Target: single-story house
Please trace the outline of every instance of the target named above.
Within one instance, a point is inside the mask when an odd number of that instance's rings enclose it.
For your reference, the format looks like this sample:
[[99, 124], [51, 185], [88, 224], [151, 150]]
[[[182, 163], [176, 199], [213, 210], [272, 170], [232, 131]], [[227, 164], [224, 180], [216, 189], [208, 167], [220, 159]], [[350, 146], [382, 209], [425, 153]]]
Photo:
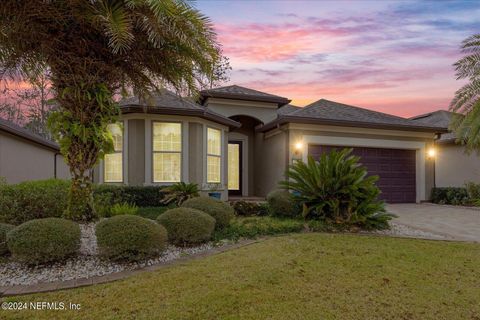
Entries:
[[[434, 160], [435, 162], [435, 179], [434, 184], [438, 187], [463, 187], [465, 183], [471, 181], [480, 183], [480, 159], [478, 154], [474, 152], [467, 154], [463, 145], [456, 142], [456, 138], [453, 132], [448, 132], [440, 135], [435, 142], [436, 155]], [[443, 110], [433, 112], [413, 117], [411, 120], [419, 123], [423, 123], [427, 125], [438, 126], [447, 128], [452, 120], [454, 113]]]
[[428, 152], [434, 146], [436, 138], [448, 132], [446, 126], [408, 119], [322, 99], [302, 108], [291, 105], [289, 99], [239, 86], [234, 85], [202, 91], [197, 101], [182, 98], [166, 90], [146, 100], [135, 97], [121, 101], [121, 125], [112, 125], [111, 130], [115, 139], [115, 153], [108, 155], [96, 170], [95, 178], [98, 183], [112, 183], [136, 185], [166, 185], [181, 181], [197, 183], [202, 190], [217, 189], [225, 200], [230, 196], [265, 197], [283, 178], [288, 165], [299, 159], [306, 160], [309, 155], [315, 157], [336, 147], [352, 147], [354, 154], [360, 155], [369, 172], [380, 176], [378, 184], [382, 192], [382, 198], [389, 202], [418, 202], [428, 200], [434, 183], [434, 157], [429, 157]]
[[8, 183], [17, 183], [30, 180], [39, 180], [53, 178], [57, 178], [66, 179], [70, 177], [69, 170], [60, 153], [59, 147], [56, 143], [46, 139], [8, 121], [0, 119], [0, 177], [5, 178]]

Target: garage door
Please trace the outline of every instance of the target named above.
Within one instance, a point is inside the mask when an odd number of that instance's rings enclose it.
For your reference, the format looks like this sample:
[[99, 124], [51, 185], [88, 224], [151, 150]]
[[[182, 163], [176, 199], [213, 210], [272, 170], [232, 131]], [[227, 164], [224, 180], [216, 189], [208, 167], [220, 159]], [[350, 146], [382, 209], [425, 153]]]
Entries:
[[[354, 155], [361, 157], [360, 161], [362, 165], [366, 166], [369, 175], [378, 175], [379, 179], [376, 184], [382, 192], [380, 198], [390, 203], [411, 203], [416, 202], [416, 155], [415, 150], [389, 149], [381, 148], [357, 147], [352, 147]], [[348, 147], [313, 145], [309, 145], [307, 152], [317, 160], [322, 153], [327, 153], [334, 149], [342, 149]]]

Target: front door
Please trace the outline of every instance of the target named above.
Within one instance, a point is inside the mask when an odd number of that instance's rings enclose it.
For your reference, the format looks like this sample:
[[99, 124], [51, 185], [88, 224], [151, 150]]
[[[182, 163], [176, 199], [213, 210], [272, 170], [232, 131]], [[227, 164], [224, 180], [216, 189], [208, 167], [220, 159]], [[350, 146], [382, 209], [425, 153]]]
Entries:
[[243, 145], [241, 141], [230, 141], [228, 145], [228, 185], [229, 195], [242, 195], [242, 151]]

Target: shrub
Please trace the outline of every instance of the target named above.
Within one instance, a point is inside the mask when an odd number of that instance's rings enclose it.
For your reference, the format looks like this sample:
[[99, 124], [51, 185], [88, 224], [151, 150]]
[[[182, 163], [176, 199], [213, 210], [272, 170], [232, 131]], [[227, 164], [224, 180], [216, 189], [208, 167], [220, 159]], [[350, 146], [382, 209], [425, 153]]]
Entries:
[[110, 215], [112, 216], [123, 215], [133, 215], [137, 214], [138, 210], [138, 208], [136, 205], [132, 205], [127, 203], [124, 203], [120, 204], [114, 204], [111, 209], [110, 211]]
[[16, 226], [9, 224], [0, 223], [0, 256], [5, 254], [8, 253], [7, 238], [6, 234]]
[[215, 233], [215, 240], [228, 239], [232, 239], [236, 240], [240, 238], [255, 238], [260, 236], [282, 234], [302, 231], [304, 227], [303, 221], [297, 219], [283, 218], [269, 217], [238, 217], [233, 220], [230, 226]]
[[156, 207], [142, 207], [138, 208], [138, 210], [137, 215], [146, 218], [154, 220], [156, 220], [159, 215], [170, 209], [172, 209], [176, 207], [172, 205], [168, 205], [170, 206]]
[[199, 197], [199, 192], [198, 185], [194, 183], [179, 182], [172, 185], [168, 187], [163, 190], [164, 194], [165, 194], [162, 203], [166, 204], [175, 203], [175, 205], [179, 206], [187, 200], [192, 198]]
[[238, 216], [264, 216], [268, 214], [268, 205], [265, 203], [260, 203], [247, 201], [243, 200], [238, 200], [240, 201], [235, 201], [232, 206], [235, 212]]
[[96, 225], [96, 233], [99, 252], [101, 255], [113, 260], [136, 261], [157, 255], [165, 249], [167, 241], [167, 232], [164, 227], [151, 220], [132, 215], [120, 215], [103, 220]]
[[360, 157], [351, 155], [352, 149], [345, 149], [341, 151], [334, 150], [327, 154], [322, 155], [318, 162], [308, 156], [308, 162], [298, 161], [288, 169], [287, 174], [288, 180], [281, 182], [282, 186], [293, 191], [293, 197], [302, 205], [304, 217], [308, 219], [323, 219], [329, 222], [351, 224], [366, 228], [371, 228], [376, 220], [387, 221], [393, 216], [386, 212], [384, 202], [378, 199], [380, 191], [375, 184], [379, 176], [367, 176], [366, 168], [359, 164]]
[[29, 264], [35, 264], [58, 261], [66, 258], [77, 253], [80, 246], [80, 229], [77, 223], [68, 220], [57, 218], [46, 218], [44, 219], [34, 219], [12, 229], [7, 235], [7, 241], [8, 247], [14, 259]]
[[157, 221], [167, 229], [169, 241], [177, 245], [190, 245], [204, 242], [211, 239], [212, 233], [215, 227], [215, 219], [209, 215], [199, 210], [185, 207], [177, 208], [168, 210], [157, 218]]
[[467, 182], [465, 185], [466, 190], [468, 197], [470, 201], [474, 201], [480, 199], [480, 184], [472, 182]]
[[457, 205], [464, 205], [469, 204], [470, 200], [469, 199], [468, 193], [466, 188], [448, 187], [443, 187], [439, 188], [432, 188], [431, 201], [434, 203], [440, 204]]
[[33, 181], [23, 182], [18, 184], [10, 185], [4, 184], [0, 185], [0, 222], [18, 225], [27, 221], [34, 219], [53, 217], [61, 217], [66, 207], [66, 202], [70, 181], [51, 179], [49, 180]]
[[295, 217], [300, 215], [300, 210], [293, 197], [288, 191], [282, 190], [277, 190], [270, 192], [267, 196], [267, 200], [269, 213], [273, 216], [282, 217]]
[[234, 211], [232, 207], [227, 203], [208, 197], [196, 197], [198, 198], [193, 198], [186, 201], [182, 204], [182, 207], [186, 207], [196, 209], [204, 212], [208, 214], [214, 218], [216, 222], [215, 227], [217, 230], [222, 229], [229, 225], [234, 216]]
[[128, 203], [133, 204], [139, 207], [159, 206], [163, 206], [162, 199], [163, 201], [163, 195], [162, 190], [166, 187], [160, 186], [123, 186], [107, 185], [96, 185], [94, 189], [94, 198], [102, 197], [105, 193], [110, 199], [110, 205], [113, 205], [117, 203]]

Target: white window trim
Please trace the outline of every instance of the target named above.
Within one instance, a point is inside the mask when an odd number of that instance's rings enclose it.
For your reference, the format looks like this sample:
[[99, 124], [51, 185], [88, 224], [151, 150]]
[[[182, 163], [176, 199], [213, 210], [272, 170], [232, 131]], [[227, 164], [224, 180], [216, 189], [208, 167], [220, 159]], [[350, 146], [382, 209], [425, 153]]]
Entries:
[[189, 122], [180, 120], [178, 118], [162, 117], [145, 119], [145, 180], [144, 185], [157, 185], [166, 186], [174, 184], [176, 182], [154, 182], [153, 169], [153, 122], [176, 123], [181, 123], [182, 133], [181, 167], [181, 179], [180, 181], [188, 183], [189, 179], [188, 170], [189, 166], [188, 157], [189, 150], [188, 146]]
[[208, 128], [214, 129], [220, 131], [220, 141], [221, 145], [220, 148], [221, 152], [220, 157], [220, 181], [218, 190], [222, 191], [227, 189], [225, 179], [225, 153], [229, 151], [227, 150], [228, 146], [225, 142], [225, 130], [222, 128], [204, 124], [203, 127], [203, 171], [203, 184], [202, 189], [207, 190], [208, 188], [208, 184], [214, 184], [212, 183], [208, 183], [208, 171], [207, 173], [208, 167], [207, 163], [208, 151]]
[[[418, 203], [423, 200], [425, 200], [425, 170], [426, 163], [425, 158], [426, 142], [414, 141], [392, 140], [361, 138], [326, 136], [317, 136], [305, 135], [301, 138], [303, 142], [302, 159], [306, 163], [308, 155], [308, 145], [311, 144], [332, 145], [341, 146], [364, 147], [389, 148], [392, 149], [408, 149], [416, 151], [416, 202]], [[293, 146], [291, 146], [289, 163], [291, 163], [294, 158], [293, 153]]]
[[122, 123], [123, 127], [123, 136], [122, 159], [122, 182], [106, 182], [104, 178], [105, 178], [105, 164], [103, 158], [99, 164], [99, 184], [128, 184], [128, 120], [120, 120], [119, 123]]

